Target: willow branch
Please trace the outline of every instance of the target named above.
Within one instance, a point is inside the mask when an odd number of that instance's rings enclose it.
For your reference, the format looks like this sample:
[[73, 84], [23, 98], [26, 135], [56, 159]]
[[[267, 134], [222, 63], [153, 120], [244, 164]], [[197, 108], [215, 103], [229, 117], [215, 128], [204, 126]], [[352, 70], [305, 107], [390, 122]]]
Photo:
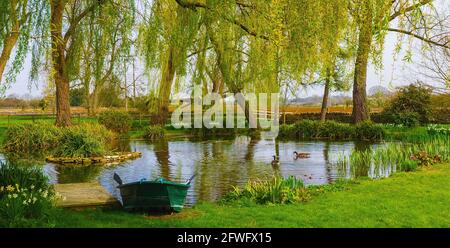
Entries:
[[109, 0], [99, 0], [95, 2], [95, 3], [88, 7], [75, 18], [74, 21], [72, 21], [65, 35], [64, 36], [64, 44], [67, 44], [68, 41], [75, 31], [75, 30], [84, 17], [88, 15], [89, 13], [93, 11], [99, 6], [103, 4]]
[[411, 11], [417, 8], [432, 2], [434, 0], [423, 0], [418, 3], [408, 7], [400, 10], [394, 13], [390, 16], [390, 21], [394, 20], [396, 18], [401, 15]]
[[436, 46], [443, 47], [443, 48], [450, 49], [450, 46], [446, 45], [448, 44], [442, 44], [435, 41], [431, 40], [419, 35], [414, 33], [410, 31], [402, 30], [393, 28], [389, 28], [386, 30], [393, 32], [401, 33], [404, 34], [412, 36], [425, 42], [432, 44]]

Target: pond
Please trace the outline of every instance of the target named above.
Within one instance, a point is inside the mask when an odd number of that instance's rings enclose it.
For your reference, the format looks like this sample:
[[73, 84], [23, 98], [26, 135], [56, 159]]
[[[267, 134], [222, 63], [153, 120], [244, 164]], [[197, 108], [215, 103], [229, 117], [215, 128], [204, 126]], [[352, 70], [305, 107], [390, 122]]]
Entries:
[[[305, 184], [326, 184], [341, 178], [365, 176], [376, 177], [389, 175], [389, 171], [374, 172], [373, 169], [351, 170], [335, 165], [338, 158], [344, 154], [348, 154], [354, 149], [363, 150], [375, 148], [378, 144], [355, 142], [295, 141], [279, 141], [254, 139], [246, 136], [241, 136], [231, 139], [197, 141], [183, 138], [149, 143], [142, 141], [122, 141], [115, 150], [126, 151], [138, 151], [142, 153], [142, 158], [115, 165], [104, 166], [100, 165], [82, 166], [62, 166], [51, 164], [46, 164], [42, 167], [53, 183], [74, 183], [98, 181], [111, 193], [119, 199], [120, 194], [116, 188], [117, 184], [113, 180], [113, 173], [118, 173], [125, 183], [144, 179], [152, 179], [163, 177], [176, 182], [185, 182], [192, 174], [197, 173], [187, 196], [187, 205], [192, 205], [199, 201], [215, 201], [231, 190], [233, 186], [242, 186], [250, 179], [266, 179], [276, 174], [286, 177], [292, 175], [303, 180]], [[293, 160], [293, 151], [310, 153], [310, 158]], [[273, 155], [279, 155], [280, 164], [273, 166], [271, 163]]]

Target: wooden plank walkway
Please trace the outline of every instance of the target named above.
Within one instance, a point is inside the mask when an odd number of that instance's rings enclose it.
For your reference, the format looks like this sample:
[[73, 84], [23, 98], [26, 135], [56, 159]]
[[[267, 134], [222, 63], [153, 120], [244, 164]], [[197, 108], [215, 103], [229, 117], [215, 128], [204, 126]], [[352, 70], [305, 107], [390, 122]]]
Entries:
[[113, 205], [120, 206], [120, 203], [108, 192], [98, 183], [77, 183], [73, 184], [56, 184], [55, 187], [56, 192], [63, 196], [58, 200], [57, 205], [59, 207], [65, 207], [69, 208], [73, 207], [77, 208], [82, 207], [105, 206]]

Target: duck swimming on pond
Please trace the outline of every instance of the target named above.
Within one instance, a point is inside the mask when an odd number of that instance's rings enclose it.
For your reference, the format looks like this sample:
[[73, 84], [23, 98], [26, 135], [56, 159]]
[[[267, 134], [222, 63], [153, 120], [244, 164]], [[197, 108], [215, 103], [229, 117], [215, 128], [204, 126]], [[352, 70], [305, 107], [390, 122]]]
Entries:
[[310, 157], [310, 153], [299, 153], [296, 151], [293, 152], [294, 156], [294, 160], [301, 158], [299, 159], [308, 158]]
[[280, 163], [278, 158], [277, 160], [277, 158], [274, 154], [273, 159], [271, 163], [273, 165], [279, 165]]

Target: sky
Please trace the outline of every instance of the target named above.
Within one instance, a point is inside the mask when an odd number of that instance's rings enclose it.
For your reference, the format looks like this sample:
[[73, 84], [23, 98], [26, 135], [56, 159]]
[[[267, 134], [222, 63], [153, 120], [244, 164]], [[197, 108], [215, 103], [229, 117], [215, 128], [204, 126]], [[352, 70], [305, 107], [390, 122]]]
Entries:
[[[377, 70], [374, 65], [370, 64], [368, 69], [367, 84], [367, 90], [374, 86], [383, 86], [392, 89], [399, 86], [407, 85], [414, 82], [416, 76], [411, 69], [417, 65], [421, 59], [420, 55], [415, 54], [411, 63], [402, 61], [403, 54], [401, 52], [394, 60], [394, 50], [397, 40], [397, 34], [391, 32], [387, 36], [385, 42], [385, 47], [382, 60], [383, 68]], [[44, 82], [30, 85], [29, 81], [30, 59], [26, 59], [22, 72], [17, 77], [16, 82], [6, 91], [5, 95], [15, 94], [20, 96], [28, 94], [34, 97], [38, 97], [42, 95], [42, 91], [44, 86]], [[298, 97], [304, 97], [316, 95], [322, 95], [323, 86], [312, 86], [300, 90]], [[445, 0], [436, 1], [436, 6], [442, 6], [443, 11], [448, 13], [449, 7]], [[331, 95], [343, 94], [342, 92], [333, 92]], [[343, 93], [347, 95], [351, 95], [351, 90], [349, 91]], [[420, 42], [414, 41], [416, 47]]]

